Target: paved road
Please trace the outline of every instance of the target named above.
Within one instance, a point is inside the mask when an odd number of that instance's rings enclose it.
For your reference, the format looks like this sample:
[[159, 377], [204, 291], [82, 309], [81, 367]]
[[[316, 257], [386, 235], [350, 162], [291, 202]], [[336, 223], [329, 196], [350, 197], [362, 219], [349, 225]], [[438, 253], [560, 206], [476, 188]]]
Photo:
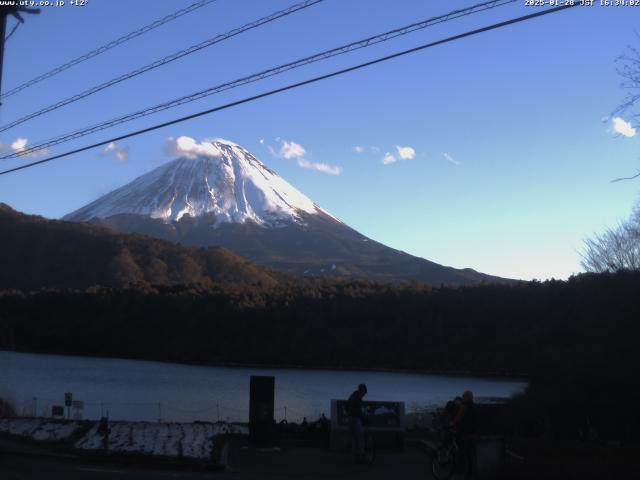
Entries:
[[424, 454], [416, 450], [408, 449], [403, 452], [379, 452], [376, 462], [373, 466], [360, 466], [353, 464], [350, 455], [334, 453], [321, 449], [305, 449], [299, 448], [270, 453], [251, 451], [237, 451], [231, 456], [235, 466], [232, 472], [199, 472], [133, 468], [95, 464], [87, 464], [21, 456], [0, 455], [0, 479], [5, 480], [29, 480], [34, 479], [59, 480], [101, 480], [114, 479], [119, 480], [184, 479], [255, 480], [261, 479], [276, 480], [289, 480], [299, 478], [311, 480], [330, 479], [348, 479], [387, 480], [395, 478], [406, 480], [429, 478], [429, 460]]
[[47, 459], [39, 459], [23, 456], [17, 457], [2, 455], [0, 459], [0, 479], [5, 480], [29, 480], [33, 479], [54, 480], [82, 480], [87, 479], [104, 480], [108, 479], [137, 480], [166, 479], [181, 478], [190, 479], [211, 478], [211, 474], [197, 474], [190, 472], [166, 472], [155, 470], [129, 469], [112, 466], [64, 462]]
[[431, 469], [430, 460], [424, 453], [412, 448], [408, 448], [401, 452], [385, 451], [379, 451], [374, 464], [368, 466], [356, 465], [351, 455], [347, 453], [337, 453], [324, 449], [315, 449], [300, 448], [287, 450], [277, 453], [264, 453], [253, 451], [240, 451], [233, 454], [231, 460], [237, 467], [238, 480], [271, 479], [275, 480], [297, 478], [312, 480], [323, 479], [411, 480], [416, 479], [424, 480], [430, 478]]

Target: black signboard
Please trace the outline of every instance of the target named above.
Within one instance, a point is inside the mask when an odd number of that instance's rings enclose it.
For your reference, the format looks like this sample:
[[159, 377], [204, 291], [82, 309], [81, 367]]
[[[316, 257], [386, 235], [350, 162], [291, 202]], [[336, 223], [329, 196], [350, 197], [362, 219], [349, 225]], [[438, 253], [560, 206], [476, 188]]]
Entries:
[[64, 415], [64, 408], [63, 406], [55, 405], [53, 406], [52, 407], [52, 416], [55, 417], [63, 417]]
[[249, 434], [250, 440], [253, 444], [261, 446], [272, 446], [274, 441], [273, 437], [274, 409], [275, 377], [271, 376], [250, 376], [250, 391]]

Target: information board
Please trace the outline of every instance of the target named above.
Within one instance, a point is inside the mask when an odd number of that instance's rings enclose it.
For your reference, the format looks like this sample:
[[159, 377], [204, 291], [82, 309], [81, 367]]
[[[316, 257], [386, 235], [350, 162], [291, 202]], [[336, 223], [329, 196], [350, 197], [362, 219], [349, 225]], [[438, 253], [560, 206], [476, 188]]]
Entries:
[[[384, 401], [362, 401], [362, 407], [365, 425], [370, 428], [386, 428], [393, 429], [402, 428], [404, 420], [404, 402]], [[332, 417], [335, 416], [332, 420], [335, 426], [348, 427], [347, 400], [333, 400], [334, 406], [332, 410]]]

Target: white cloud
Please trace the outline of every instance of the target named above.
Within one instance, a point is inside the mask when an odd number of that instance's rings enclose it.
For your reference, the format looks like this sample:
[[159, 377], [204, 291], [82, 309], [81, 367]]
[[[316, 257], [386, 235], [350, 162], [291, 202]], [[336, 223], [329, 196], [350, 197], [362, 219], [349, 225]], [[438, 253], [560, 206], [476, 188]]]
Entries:
[[186, 136], [181, 136], [176, 139], [170, 136], [167, 140], [166, 147], [167, 152], [174, 155], [184, 156], [191, 159], [195, 158], [199, 156], [219, 157], [221, 154], [220, 150], [210, 142], [197, 143], [193, 138]]
[[388, 153], [387, 151], [382, 160], [382, 162], [384, 165], [388, 165], [396, 162], [397, 160], [395, 156], [389, 152]]
[[387, 151], [382, 159], [382, 163], [385, 165], [393, 164], [400, 160], [410, 160], [414, 158], [416, 154], [415, 149], [409, 146], [403, 147], [396, 145], [396, 154]]
[[115, 152], [116, 159], [120, 161], [126, 161], [128, 158], [128, 147], [123, 147], [125, 148], [118, 148]]
[[365, 149], [365, 147], [361, 146], [355, 146], [351, 149], [353, 149], [353, 151], [359, 154], [364, 153]]
[[376, 154], [379, 153], [380, 153], [381, 149], [380, 148], [376, 146], [372, 146], [371, 149], [372, 152]]
[[613, 123], [613, 131], [626, 137], [634, 137], [636, 134], [636, 129], [630, 123], [619, 117], [615, 117], [612, 119]]
[[259, 143], [262, 144], [266, 143], [265, 142], [265, 141], [262, 137], [260, 140], [259, 138]]
[[412, 147], [408, 146], [404, 147], [396, 146], [396, 148], [399, 159], [406, 160], [410, 160], [414, 158], [416, 153], [415, 151]]
[[[12, 150], [14, 154], [19, 154], [23, 152], [28, 149], [28, 139], [19, 137], [15, 139], [10, 145], [10, 149]], [[37, 157], [44, 156], [48, 154], [48, 149], [44, 148], [30, 152], [26, 153], [22, 156], [29, 157]]]
[[27, 138], [18, 138], [12, 142], [10, 146], [13, 151], [17, 153], [18, 152], [25, 150], [28, 140]]
[[276, 136], [275, 141], [280, 144], [280, 146], [277, 151], [273, 146], [266, 143], [264, 139], [260, 139], [261, 144], [265, 145], [270, 154], [276, 157], [285, 159], [302, 158], [306, 153], [305, 148], [296, 142], [284, 140]]
[[324, 163], [316, 162], [311, 162], [303, 158], [299, 158], [297, 161], [298, 165], [302, 168], [309, 169], [332, 175], [338, 175], [342, 172], [342, 168], [338, 166], [335, 166]]
[[442, 155], [447, 161], [455, 165], [460, 165], [461, 163], [461, 162], [453, 158], [449, 153], [443, 152]]
[[280, 148], [277, 150], [271, 145], [265, 143], [265, 145], [270, 154], [275, 157], [289, 160], [292, 159], [296, 159], [299, 167], [306, 169], [314, 170], [323, 173], [333, 175], [339, 175], [342, 171], [342, 167], [319, 162], [312, 162], [303, 157], [307, 154], [305, 147], [293, 141], [282, 140], [279, 136], [274, 140], [280, 144]]
[[277, 151], [270, 145], [266, 145], [267, 149], [271, 155], [275, 157], [279, 157], [279, 155]]
[[307, 151], [300, 145], [292, 141], [281, 140], [281, 147], [279, 153], [281, 157], [286, 159], [299, 158], [303, 157]]
[[103, 150], [103, 154], [106, 155], [112, 153], [114, 154], [117, 160], [121, 161], [125, 161], [128, 159], [129, 151], [129, 146], [123, 147], [118, 147], [115, 142], [110, 142]]

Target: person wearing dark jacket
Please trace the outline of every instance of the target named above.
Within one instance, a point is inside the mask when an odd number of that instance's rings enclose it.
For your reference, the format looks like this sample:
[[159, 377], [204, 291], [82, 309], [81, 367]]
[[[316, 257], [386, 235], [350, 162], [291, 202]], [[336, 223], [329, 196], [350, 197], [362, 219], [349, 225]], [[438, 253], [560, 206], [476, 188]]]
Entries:
[[475, 435], [477, 431], [476, 418], [476, 408], [473, 399], [473, 393], [470, 391], [464, 391], [462, 398], [462, 402], [457, 412], [453, 422], [461, 455], [465, 462], [465, 470], [466, 478], [472, 478], [475, 471]]
[[364, 457], [364, 434], [363, 421], [362, 400], [367, 392], [367, 388], [365, 384], [360, 384], [357, 389], [350, 396], [347, 402], [346, 408], [346, 412], [348, 416], [349, 427], [352, 441], [352, 448], [357, 461], [363, 461]]

